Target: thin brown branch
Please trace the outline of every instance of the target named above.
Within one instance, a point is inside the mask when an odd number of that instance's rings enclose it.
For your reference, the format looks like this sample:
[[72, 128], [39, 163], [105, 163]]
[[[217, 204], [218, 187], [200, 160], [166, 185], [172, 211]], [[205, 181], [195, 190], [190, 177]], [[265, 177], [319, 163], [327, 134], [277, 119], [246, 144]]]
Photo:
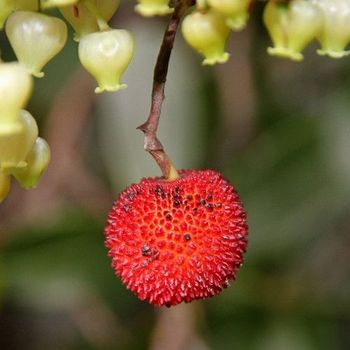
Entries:
[[193, 5], [196, 2], [192, 0], [179, 0], [175, 8], [164, 34], [154, 71], [151, 105], [149, 116], [146, 122], [137, 128], [145, 133], [144, 146], [145, 150], [151, 154], [161, 169], [164, 177], [170, 180], [176, 179], [179, 176], [169, 157], [165, 152], [163, 146], [157, 137], [157, 133], [163, 102], [165, 97], [164, 93], [170, 58], [179, 24], [181, 19], [189, 7]]

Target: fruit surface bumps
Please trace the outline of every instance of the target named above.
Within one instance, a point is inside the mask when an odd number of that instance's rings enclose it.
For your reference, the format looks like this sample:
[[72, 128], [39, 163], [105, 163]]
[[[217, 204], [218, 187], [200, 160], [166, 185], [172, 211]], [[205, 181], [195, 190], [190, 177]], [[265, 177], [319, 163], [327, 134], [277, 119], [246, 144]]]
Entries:
[[115, 272], [122, 280], [125, 285], [141, 299], [157, 306], [165, 305], [169, 306], [184, 302], [210, 297], [218, 293], [228, 285], [230, 279], [234, 279], [237, 271], [243, 261], [243, 254], [246, 248], [247, 236], [246, 214], [234, 187], [217, 172], [212, 170], [181, 170], [180, 178], [174, 181], [168, 181], [162, 178], [145, 178], [138, 184], [133, 184], [122, 192], [110, 212], [105, 232], [105, 241]]

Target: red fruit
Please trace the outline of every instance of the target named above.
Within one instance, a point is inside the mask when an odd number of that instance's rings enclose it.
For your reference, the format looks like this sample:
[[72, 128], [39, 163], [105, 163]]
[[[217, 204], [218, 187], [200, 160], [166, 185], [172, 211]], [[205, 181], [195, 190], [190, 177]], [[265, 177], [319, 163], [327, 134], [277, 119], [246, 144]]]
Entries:
[[110, 213], [105, 231], [106, 243], [115, 273], [121, 278], [125, 285], [141, 299], [157, 306], [165, 305], [169, 306], [198, 299], [210, 297], [218, 293], [229, 284], [229, 279], [234, 279], [238, 269], [242, 264], [247, 242], [246, 214], [234, 188], [222, 175], [212, 170], [181, 170], [180, 178], [174, 181], [168, 181], [162, 178], [145, 178], [138, 184], [133, 184], [124, 191], [115, 203]]

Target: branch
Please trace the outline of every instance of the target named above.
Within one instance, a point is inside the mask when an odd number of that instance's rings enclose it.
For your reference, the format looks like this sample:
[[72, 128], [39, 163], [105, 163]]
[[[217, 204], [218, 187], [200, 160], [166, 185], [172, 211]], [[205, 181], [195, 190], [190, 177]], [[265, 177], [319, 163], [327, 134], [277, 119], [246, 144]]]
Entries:
[[165, 152], [163, 146], [157, 137], [157, 133], [161, 112], [163, 102], [165, 97], [164, 92], [170, 58], [179, 24], [181, 19], [189, 7], [194, 5], [195, 1], [191, 0], [179, 0], [165, 31], [155, 67], [154, 72], [152, 93], [150, 113], [146, 122], [137, 128], [145, 133], [144, 146], [145, 150], [151, 154], [161, 169], [165, 178], [169, 180], [174, 180], [179, 177], [177, 172], [169, 157]]

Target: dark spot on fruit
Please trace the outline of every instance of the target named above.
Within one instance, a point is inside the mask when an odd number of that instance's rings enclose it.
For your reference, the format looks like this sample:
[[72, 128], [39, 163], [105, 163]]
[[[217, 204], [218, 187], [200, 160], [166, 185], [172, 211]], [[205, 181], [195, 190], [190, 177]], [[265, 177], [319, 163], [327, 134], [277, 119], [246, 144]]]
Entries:
[[181, 204], [182, 203], [178, 200], [174, 200], [173, 202], [173, 206], [175, 207], [179, 207]]
[[144, 244], [141, 249], [142, 255], [145, 256], [149, 256], [151, 255], [151, 251], [150, 247], [146, 244]]
[[192, 200], [193, 198], [193, 196], [191, 195], [187, 195], [187, 197], [185, 197], [189, 200]]
[[164, 192], [162, 187], [158, 185], [157, 185], [154, 191], [156, 195], [162, 195]]
[[123, 207], [125, 212], [128, 212], [130, 209], [129, 205], [124, 205]]
[[205, 206], [210, 210], [208, 211], [213, 211], [214, 207], [212, 204], [209, 203]]
[[183, 237], [185, 241], [190, 241], [191, 239], [191, 235], [188, 233], [186, 233], [186, 235], [185, 233]]
[[131, 193], [127, 194], [126, 198], [130, 200], [133, 200], [135, 197], [135, 193], [133, 192], [129, 192]]
[[142, 246], [141, 251], [142, 255], [146, 257], [149, 257], [148, 261], [150, 262], [159, 258], [159, 253], [158, 249], [154, 247], [152, 248], [146, 243]]
[[206, 205], [206, 200], [204, 199], [202, 199], [196, 203], [198, 204], [196, 205], [201, 206], [199, 205], [204, 206]]
[[166, 199], [167, 196], [166, 193], [163, 192], [161, 195], [162, 200], [163, 199]]
[[213, 198], [212, 194], [208, 194], [207, 199], [209, 201], [213, 199]]
[[175, 192], [179, 194], [181, 192], [181, 188], [177, 186], [175, 189]]
[[169, 213], [165, 215], [165, 218], [168, 220], [172, 220], [173, 216], [172, 218], [172, 215]]

